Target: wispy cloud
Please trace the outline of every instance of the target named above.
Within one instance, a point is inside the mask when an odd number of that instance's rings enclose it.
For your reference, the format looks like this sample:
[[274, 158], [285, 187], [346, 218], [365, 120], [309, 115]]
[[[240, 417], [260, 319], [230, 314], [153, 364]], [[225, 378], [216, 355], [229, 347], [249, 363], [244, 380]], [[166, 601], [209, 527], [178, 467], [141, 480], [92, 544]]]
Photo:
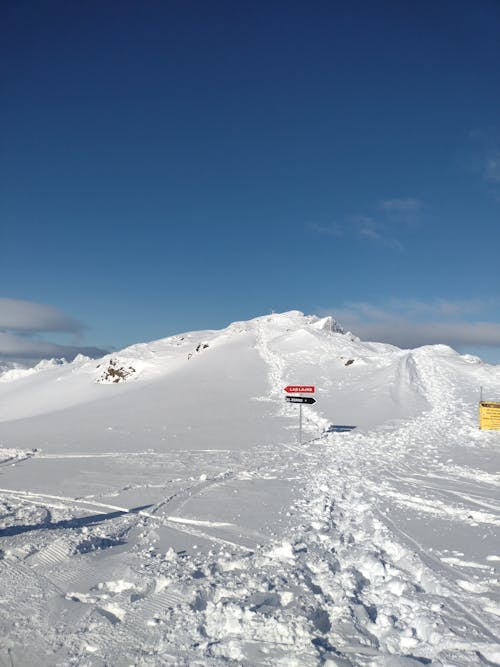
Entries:
[[385, 215], [385, 220], [393, 225], [403, 225], [409, 227], [416, 227], [419, 225], [424, 205], [422, 201], [418, 199], [409, 197], [410, 198], [399, 198], [382, 200], [379, 204], [379, 208]]
[[389, 313], [412, 319], [429, 318], [427, 319], [464, 317], [485, 313], [500, 306], [499, 300], [487, 299], [479, 299], [453, 300], [438, 298], [428, 301], [412, 298], [408, 299], [391, 299], [385, 302], [383, 306], [375, 306], [369, 303], [359, 302], [348, 305], [359, 314], [372, 319], [387, 317]]
[[453, 347], [472, 346], [482, 347], [487, 346], [495, 347], [500, 346], [500, 323], [480, 322], [473, 323], [463, 322], [417, 322], [400, 319], [388, 319], [383, 322], [358, 322], [353, 329], [362, 339], [386, 342], [402, 348], [412, 348], [430, 344], [446, 344]]
[[500, 152], [494, 152], [486, 156], [485, 163], [485, 176], [488, 180], [500, 183]]
[[392, 235], [390, 227], [385, 223], [368, 216], [352, 216], [351, 221], [354, 227], [356, 228], [358, 236], [375, 242], [381, 245], [400, 250], [403, 247], [401, 242]]
[[333, 222], [326, 224], [308, 223], [307, 229], [316, 234], [338, 238], [343, 237], [347, 239], [354, 236], [359, 239], [396, 250], [402, 250], [404, 246], [400, 236], [411, 228], [417, 227], [420, 221], [420, 215], [425, 206], [421, 200], [412, 197], [384, 199], [375, 204], [368, 213], [354, 214], [345, 217], [341, 223]]
[[0, 358], [33, 361], [38, 361], [43, 358], [58, 357], [63, 357], [70, 360], [80, 353], [93, 357], [100, 356], [107, 351], [94, 347], [90, 347], [73, 343], [61, 344], [45, 340], [43, 336], [47, 334], [70, 334], [79, 338], [87, 327], [80, 321], [52, 306], [46, 304], [7, 298], [0, 298]]
[[477, 128], [470, 131], [468, 137], [469, 141], [466, 148], [467, 154], [460, 161], [462, 167], [469, 171], [480, 175], [483, 179], [491, 188], [491, 190], [496, 198], [500, 195], [499, 189], [500, 181], [500, 130], [497, 128]]
[[481, 347], [485, 346], [500, 347], [500, 323], [487, 321], [488, 313], [500, 307], [499, 301], [475, 299], [457, 301], [442, 299], [426, 301], [416, 299], [400, 300], [394, 299], [381, 304], [374, 304], [363, 302], [348, 303], [338, 308], [326, 309], [325, 313], [332, 314], [345, 327], [365, 340], [372, 340], [390, 343], [405, 348], [411, 348], [427, 344], [446, 344], [454, 347], [473, 346]]

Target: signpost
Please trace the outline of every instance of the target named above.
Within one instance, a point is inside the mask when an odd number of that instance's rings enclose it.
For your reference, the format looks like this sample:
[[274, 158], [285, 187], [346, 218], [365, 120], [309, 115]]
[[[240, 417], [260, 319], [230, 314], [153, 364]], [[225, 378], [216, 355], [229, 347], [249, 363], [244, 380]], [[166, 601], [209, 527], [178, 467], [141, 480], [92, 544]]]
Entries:
[[288, 386], [284, 388], [284, 391], [288, 393], [314, 393], [315, 391], [315, 386], [309, 385], [288, 385]]
[[[315, 403], [316, 399], [310, 396], [286, 396], [285, 398], [286, 402], [299, 404], [299, 444], [302, 444], [302, 405], [307, 404], [311, 405]], [[315, 385], [288, 385], [283, 390], [289, 394], [298, 394], [305, 393], [310, 394], [315, 392]]]

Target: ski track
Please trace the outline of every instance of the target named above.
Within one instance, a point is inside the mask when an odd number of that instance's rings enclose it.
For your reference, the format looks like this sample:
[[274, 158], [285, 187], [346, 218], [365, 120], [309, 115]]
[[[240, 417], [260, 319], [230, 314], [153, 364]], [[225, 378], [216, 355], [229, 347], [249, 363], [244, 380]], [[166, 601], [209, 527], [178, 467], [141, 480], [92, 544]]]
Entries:
[[[432, 363], [424, 353], [403, 354], [397, 372], [402, 384], [407, 375], [428, 399], [430, 408], [416, 417], [366, 431], [316, 436], [325, 421], [314, 408], [307, 408], [309, 440], [301, 446], [284, 442], [237, 454], [216, 450], [231, 457], [228, 471], [191, 483], [147, 509], [132, 514], [127, 508], [94, 500], [1, 488], [0, 493], [12, 502], [104, 515], [111, 510], [124, 515], [84, 531], [38, 531], [44, 535], [17, 537], [17, 547], [0, 561], [0, 599], [15, 600], [28, 618], [22, 628], [6, 627], [12, 642], [22, 642], [22, 631], [38, 622], [40, 646], [53, 653], [52, 665], [145, 665], [234, 666], [270, 665], [338, 667], [419, 664], [461, 667], [500, 664], [500, 634], [495, 605], [464, 567], [486, 570], [485, 566], [436, 555], [409, 535], [385, 510], [398, 503], [422, 514], [431, 513], [452, 521], [471, 515], [474, 521], [499, 526], [500, 507], [493, 497], [476, 494], [474, 483], [481, 475], [450, 464], [442, 478], [443, 462], [437, 459], [436, 441], [453, 444], [453, 424], [459, 399], [444, 367]], [[239, 478], [257, 478], [270, 468], [270, 460], [278, 477], [300, 472], [304, 490], [290, 509], [290, 533], [252, 548], [214, 533], [218, 529], [232, 529], [232, 523], [182, 517], [182, 510], [192, 497]], [[100, 538], [118, 542], [140, 526], [154, 531], [160, 525], [214, 543], [213, 552], [188, 558], [178, 553], [159, 554], [145, 545], [128, 554], [98, 546]], [[269, 399], [278, 415], [296, 419], [283, 401], [282, 388], [288, 381], [286, 360], [273, 349], [274, 332], [256, 325], [256, 348], [268, 367]], [[62, 594], [80, 611], [75, 623], [64, 628], [64, 652], [58, 629], [49, 622]], [[36, 455], [40, 458], [120, 458], [117, 452], [97, 454]], [[121, 581], [123, 572], [133, 572], [131, 590], [115, 593], [109, 581]], [[29, 665], [29, 652], [12, 654], [5, 649], [0, 661]], [[475, 427], [464, 406], [463, 437]], [[80, 546], [94, 539], [97, 548], [87, 554]], [[1, 463], [27, 461], [30, 457], [17, 454]], [[493, 475], [482, 475], [493, 491], [498, 483]], [[447, 486], [431, 484], [431, 480], [445, 478]], [[197, 450], [198, 454], [211, 458], [211, 450]], [[469, 640], [462, 640], [463, 628], [468, 626]], [[142, 456], [138, 451], [125, 456]]]
[[[320, 494], [316, 501], [318, 515], [309, 528], [311, 534], [322, 529], [329, 531], [325, 518], [327, 508], [344, 507], [340, 512], [333, 511], [331, 523], [335, 529], [335, 538], [325, 535], [321, 537], [323, 547], [330, 544], [330, 551], [335, 553], [334, 564], [325, 576], [332, 588], [337, 586], [345, 597], [347, 589], [345, 576], [364, 582], [353, 586], [343, 613], [345, 623], [356, 626], [353, 634], [361, 633], [376, 653], [404, 655], [417, 646], [425, 659], [436, 659], [440, 653], [454, 654], [458, 664], [474, 664], [474, 647], [468, 647], [468, 656], [463, 656], [466, 644], [454, 640], [457, 623], [452, 623], [453, 614], [446, 618], [435, 609], [453, 588], [454, 611], [474, 625], [488, 642], [500, 643], [498, 625], [485, 619], [481, 609], [485, 601], [464, 596], [455, 582], [456, 571], [445, 567], [376, 508], [381, 499], [395, 497], [404, 502], [404, 494], [380, 486], [378, 472], [387, 469], [390, 476], [397, 480], [397, 459], [407, 453], [406, 444], [416, 451], [420, 447], [429, 452], [432, 439], [425, 437], [439, 429], [446, 438], [448, 424], [454, 419], [457, 398], [452, 384], [442, 369], [428, 363], [422, 355], [413, 355], [402, 360], [399, 370], [400, 374], [409, 369], [416, 384], [420, 384], [431, 405], [430, 409], [414, 420], [402, 424], [391, 432], [384, 429], [381, 433], [333, 435], [329, 438], [332, 446], [323, 467], [329, 470], [318, 475], [308, 490], [312, 496], [323, 488], [334, 493], [334, 499]], [[414, 588], [413, 581], [425, 582], [426, 587], [411, 596], [406, 609], [397, 598], [384, 605], [397, 612], [397, 623], [388, 620], [379, 601], [390, 596], [390, 586], [385, 585], [377, 592], [372, 579], [387, 579], [389, 566], [395, 590]], [[443, 490], [420, 483], [419, 488], [429, 490], [428, 508], [432, 513], [459, 518], [470, 515], [470, 509], [450, 506], [437, 498]], [[499, 505], [472, 498], [450, 490], [448, 494], [495, 512], [473, 511], [473, 518], [499, 526]], [[266, 339], [260, 336], [261, 354], [270, 367], [270, 384], [275, 387], [284, 386], [283, 365], [270, 351]], [[386, 547], [394, 542], [398, 545], [397, 561], [389, 561]], [[382, 540], [373, 530], [373, 524], [392, 529], [390, 534]], [[358, 512], [372, 517], [362, 523], [364, 530], [352, 519]], [[357, 654], [356, 664], [370, 659], [370, 651]], [[409, 573], [397, 566], [402, 559], [413, 564]], [[347, 643], [343, 648], [345, 658], [357, 650]], [[361, 570], [364, 556], [378, 575], [374, 578], [370, 567]], [[417, 497], [412, 500], [421, 512], [425, 509], [422, 498]], [[326, 594], [323, 609], [333, 607]], [[364, 498], [368, 489], [372, 495], [368, 504]], [[338, 648], [346, 638], [336, 637]], [[338, 622], [338, 603], [333, 614]], [[318, 585], [317, 592], [321, 596], [324, 590]], [[357, 486], [357, 498], [352, 496]], [[375, 500], [375, 511], [370, 504]], [[473, 591], [474, 582], [469, 579]]]

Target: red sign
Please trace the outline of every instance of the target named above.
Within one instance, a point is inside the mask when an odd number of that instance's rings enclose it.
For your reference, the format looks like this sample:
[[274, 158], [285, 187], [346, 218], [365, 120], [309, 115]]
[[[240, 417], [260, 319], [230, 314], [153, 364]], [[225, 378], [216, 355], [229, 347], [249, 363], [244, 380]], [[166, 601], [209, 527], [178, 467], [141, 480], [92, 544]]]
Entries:
[[307, 385], [296, 385], [292, 386], [290, 385], [286, 387], [285, 386], [284, 391], [288, 393], [314, 393], [315, 391], [315, 386]]

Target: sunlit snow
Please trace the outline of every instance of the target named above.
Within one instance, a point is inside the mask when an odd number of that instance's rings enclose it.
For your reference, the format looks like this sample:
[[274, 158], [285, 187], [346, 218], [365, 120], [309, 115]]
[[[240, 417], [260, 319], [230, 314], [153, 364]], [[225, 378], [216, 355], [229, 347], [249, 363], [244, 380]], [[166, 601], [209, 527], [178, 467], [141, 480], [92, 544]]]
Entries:
[[[408, 665], [500, 665], [500, 432], [478, 430], [479, 387], [488, 399], [500, 401], [500, 369], [441, 345], [409, 350], [359, 340], [330, 318], [321, 319], [294, 311], [232, 324], [224, 330], [193, 332], [131, 347], [95, 361], [81, 356], [71, 363], [43, 363], [33, 369], [9, 368], [0, 376], [0, 665], [31, 666], [282, 665], [289, 666]], [[285, 385], [316, 385], [316, 405], [303, 407], [303, 443], [298, 442], [298, 405], [285, 403]]]

